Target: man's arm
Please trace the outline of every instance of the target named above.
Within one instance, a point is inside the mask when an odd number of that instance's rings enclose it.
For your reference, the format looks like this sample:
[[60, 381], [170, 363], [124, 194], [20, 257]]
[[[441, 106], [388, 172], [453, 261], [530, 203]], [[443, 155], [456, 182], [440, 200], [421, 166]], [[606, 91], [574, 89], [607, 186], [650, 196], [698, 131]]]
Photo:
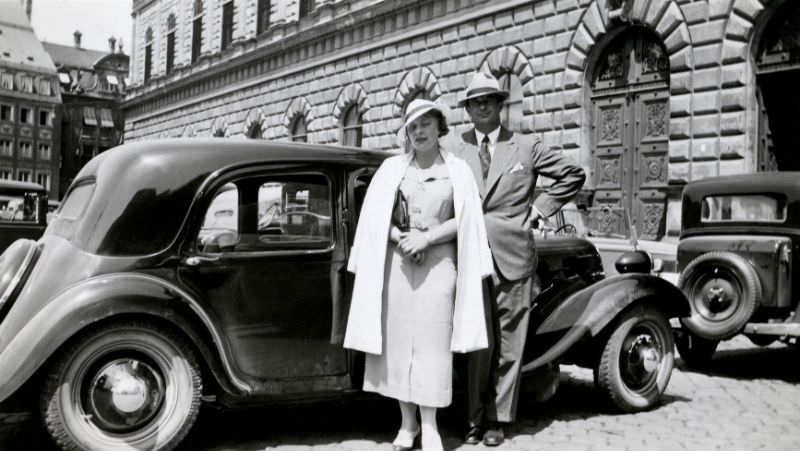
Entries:
[[541, 142], [536, 138], [531, 153], [531, 162], [532, 170], [539, 175], [545, 176], [554, 180], [552, 185], [535, 199], [532, 207], [531, 216], [538, 214], [547, 218], [556, 212], [577, 194], [585, 182], [586, 176], [583, 170], [570, 158], [555, 150], [545, 149]]

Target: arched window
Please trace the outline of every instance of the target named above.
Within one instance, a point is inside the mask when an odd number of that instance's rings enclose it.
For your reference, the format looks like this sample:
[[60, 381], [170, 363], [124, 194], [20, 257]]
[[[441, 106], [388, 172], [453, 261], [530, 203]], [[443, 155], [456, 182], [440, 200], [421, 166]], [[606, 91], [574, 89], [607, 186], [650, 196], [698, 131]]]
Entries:
[[294, 117], [291, 123], [291, 129], [290, 136], [292, 141], [299, 142], [307, 142], [308, 140], [306, 124], [306, 119], [303, 115], [299, 114]]
[[346, 110], [342, 117], [341, 128], [341, 145], [360, 147], [362, 143], [362, 136], [363, 132], [362, 127], [362, 117], [357, 104], [353, 104]]
[[152, 65], [152, 55], [153, 33], [152, 28], [147, 27], [145, 34], [145, 44], [144, 67], [144, 79], [146, 83], [151, 77]]
[[499, 75], [498, 80], [501, 88], [510, 94], [506, 101], [501, 116], [501, 122], [509, 129], [513, 131], [520, 132], [525, 131], [523, 127], [524, 114], [523, 113], [523, 98], [522, 85], [519, 79], [515, 74], [507, 73]]
[[169, 74], [172, 70], [174, 66], [176, 36], [176, 18], [174, 14], [170, 14], [167, 19], [166, 54], [166, 73]]
[[194, 0], [193, 11], [192, 39], [191, 54], [191, 62], [194, 63], [199, 59], [201, 53], [202, 41], [203, 15], [203, 0]]
[[248, 124], [246, 132], [246, 136], [251, 139], [261, 139], [263, 136], [263, 128], [261, 122], [257, 121], [254, 121]]
[[408, 94], [404, 101], [402, 108], [402, 115], [405, 116], [406, 109], [411, 102], [416, 99], [428, 99], [428, 96], [425, 90], [421, 88], [415, 90]]

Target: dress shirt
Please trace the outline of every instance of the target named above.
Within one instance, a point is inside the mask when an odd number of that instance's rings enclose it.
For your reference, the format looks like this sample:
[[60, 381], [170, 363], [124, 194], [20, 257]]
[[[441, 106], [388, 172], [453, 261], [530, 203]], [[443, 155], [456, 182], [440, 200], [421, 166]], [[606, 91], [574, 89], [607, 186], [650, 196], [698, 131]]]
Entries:
[[477, 140], [476, 142], [480, 144], [483, 140], [484, 136], [487, 136], [489, 139], [489, 143], [488, 147], [491, 157], [494, 158], [494, 156], [496, 145], [499, 136], [500, 130], [500, 126], [494, 130], [486, 135], [475, 129], [475, 132]]

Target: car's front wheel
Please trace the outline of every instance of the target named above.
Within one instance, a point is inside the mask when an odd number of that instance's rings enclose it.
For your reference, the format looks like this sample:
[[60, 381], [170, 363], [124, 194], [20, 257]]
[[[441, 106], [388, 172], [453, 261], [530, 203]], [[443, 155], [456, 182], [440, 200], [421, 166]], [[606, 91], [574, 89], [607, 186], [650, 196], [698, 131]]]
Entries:
[[201, 376], [196, 359], [187, 341], [182, 337], [163, 327], [135, 322], [108, 324], [85, 334], [70, 345], [52, 367], [46, 379], [40, 402], [42, 418], [49, 433], [63, 450], [165, 450], [174, 448], [189, 431], [198, 413], [202, 388]]
[[668, 321], [660, 311], [646, 306], [638, 306], [624, 313], [615, 324], [602, 348], [594, 373], [597, 386], [602, 389], [617, 408], [625, 412], [634, 412], [649, 409], [658, 403], [669, 382], [674, 362], [674, 341]]

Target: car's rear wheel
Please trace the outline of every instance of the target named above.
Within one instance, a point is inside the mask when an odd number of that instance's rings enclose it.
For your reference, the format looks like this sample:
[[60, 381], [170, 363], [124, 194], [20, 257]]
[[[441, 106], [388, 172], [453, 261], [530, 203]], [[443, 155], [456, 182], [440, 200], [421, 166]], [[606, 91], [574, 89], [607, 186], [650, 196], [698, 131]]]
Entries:
[[40, 404], [41, 414], [49, 433], [63, 450], [166, 450], [174, 448], [188, 432], [195, 420], [199, 409], [202, 386], [200, 371], [195, 357], [187, 341], [182, 337], [165, 328], [136, 322], [106, 325], [85, 334], [69, 346], [51, 368], [45, 382]]
[[681, 274], [678, 285], [685, 294], [690, 303], [691, 315], [680, 322], [690, 331], [696, 335], [711, 340], [721, 340], [729, 338], [739, 333], [752, 316], [760, 302], [762, 292], [760, 283], [754, 268], [742, 256], [729, 252], [710, 252], [695, 258], [684, 270]]
[[669, 382], [674, 362], [674, 341], [668, 321], [660, 311], [646, 306], [638, 306], [628, 311], [620, 317], [604, 344], [595, 369], [595, 382], [600, 389], [604, 391], [615, 406], [625, 412], [634, 412], [649, 409], [658, 403]]
[[676, 347], [684, 363], [692, 367], [696, 367], [701, 368], [707, 366], [711, 360], [718, 346], [719, 340], [710, 340], [697, 336], [686, 330], [681, 330], [676, 339]]

